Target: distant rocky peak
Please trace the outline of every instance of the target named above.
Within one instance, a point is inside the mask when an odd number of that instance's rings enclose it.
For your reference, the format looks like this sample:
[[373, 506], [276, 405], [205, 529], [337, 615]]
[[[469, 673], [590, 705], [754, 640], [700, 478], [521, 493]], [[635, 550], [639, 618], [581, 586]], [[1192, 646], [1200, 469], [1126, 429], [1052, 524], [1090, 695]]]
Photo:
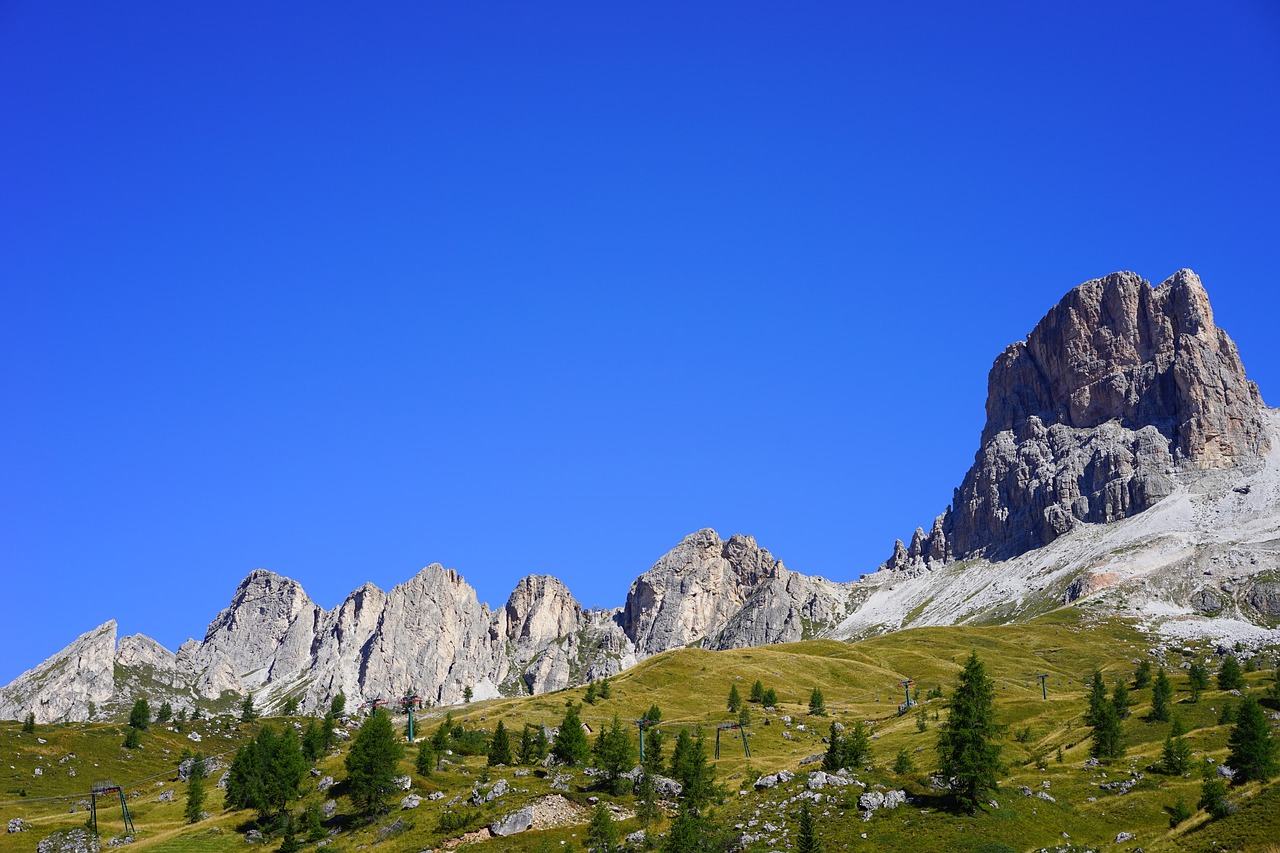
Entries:
[[1081, 523], [1106, 523], [1140, 513], [1170, 493], [1173, 475], [1179, 471], [1219, 468], [1255, 462], [1269, 447], [1258, 386], [1248, 380], [1234, 343], [1215, 323], [1207, 293], [1196, 273], [1184, 268], [1155, 288], [1133, 272], [1119, 272], [1076, 286], [1036, 325], [1025, 341], [1012, 344], [996, 359], [989, 375], [986, 423], [974, 464], [955, 493], [952, 506], [936, 519], [928, 533], [918, 529], [909, 546], [898, 541], [884, 568], [919, 572], [936, 563], [979, 556], [1002, 560], [1045, 545]]

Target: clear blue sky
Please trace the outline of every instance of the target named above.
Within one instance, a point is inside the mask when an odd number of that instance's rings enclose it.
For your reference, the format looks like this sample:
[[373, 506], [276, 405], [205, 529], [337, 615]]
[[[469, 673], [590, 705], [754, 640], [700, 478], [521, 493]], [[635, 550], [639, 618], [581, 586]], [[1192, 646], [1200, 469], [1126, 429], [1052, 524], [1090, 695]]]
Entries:
[[104, 3], [0, 1], [0, 454], [0, 560], [5, 608], [0, 624], [0, 683], [110, 617], [171, 647], [202, 632], [248, 571], [261, 566], [295, 578], [326, 608], [367, 580], [388, 589], [435, 560], [456, 568], [496, 607], [526, 573], [556, 573], [587, 606], [620, 606], [630, 581], [693, 529], [750, 533], [794, 569], [848, 581], [871, 569], [945, 506], [977, 448], [989, 364], [1076, 283], [1124, 268], [1158, 282], [1185, 265], [1197, 270], [1265, 397], [1280, 401], [1277, 272], [1280, 268], [1280, 6], [1274, 3], [390, 3]]

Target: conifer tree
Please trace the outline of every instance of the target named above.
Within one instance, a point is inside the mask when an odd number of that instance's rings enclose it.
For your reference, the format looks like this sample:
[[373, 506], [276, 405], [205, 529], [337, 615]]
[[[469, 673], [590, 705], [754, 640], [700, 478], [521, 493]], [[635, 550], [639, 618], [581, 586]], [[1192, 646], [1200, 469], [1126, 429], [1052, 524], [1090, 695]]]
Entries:
[[772, 687], [765, 689], [762, 700], [765, 707], [776, 707], [779, 701], [776, 691]]
[[488, 766], [511, 765], [513, 760], [509, 736], [502, 720], [499, 720], [490, 742], [487, 759]]
[[715, 795], [714, 771], [708, 763], [704, 736], [699, 729], [695, 737], [691, 737], [687, 729], [682, 729], [677, 738], [670, 765], [671, 773], [682, 785], [682, 801], [700, 814], [702, 810]]
[[151, 720], [151, 711], [148, 702], [143, 698], [139, 698], [135, 702], [130, 714], [128, 722], [129, 727], [139, 731], [146, 731], [149, 727]]
[[434, 771], [435, 763], [435, 756], [430, 739], [423, 738], [419, 743], [417, 752], [415, 758], [415, 770], [421, 776], [426, 777], [430, 777]]
[[893, 765], [893, 772], [898, 775], [904, 775], [914, 772], [916, 768], [910, 754], [906, 748], [901, 748], [898, 752]]
[[1148, 688], [1151, 684], [1151, 665], [1149, 660], [1143, 659], [1136, 667], [1134, 679], [1134, 685], [1135, 689], [1143, 689]]
[[330, 704], [329, 711], [335, 719], [343, 715], [345, 711], [346, 701], [346, 697], [344, 693], [340, 691], [333, 697]]
[[141, 736], [141, 731], [137, 728], [131, 727], [127, 727], [125, 740], [123, 744], [124, 748], [129, 749], [134, 749], [140, 747], [142, 743]]
[[1153, 683], [1152, 694], [1152, 707], [1149, 718], [1154, 721], [1169, 721], [1170, 712], [1169, 707], [1173, 689], [1163, 666], [1158, 671]]
[[703, 853], [701, 825], [702, 821], [698, 809], [690, 805], [688, 801], [682, 799], [675, 818], [672, 822], [665, 842], [662, 848], [663, 853]]
[[739, 711], [738, 720], [739, 725], [743, 726], [747, 726], [751, 724], [751, 714], [749, 708], [744, 705]]
[[1102, 715], [1104, 706], [1108, 700], [1104, 680], [1099, 670], [1095, 669], [1090, 682], [1090, 692], [1088, 700], [1088, 707], [1085, 717], [1085, 723], [1091, 727], [1095, 727]]
[[584, 703], [592, 705], [596, 702], [596, 684], [593, 679], [588, 685], [584, 697]]
[[474, 696], [474, 692], [471, 685], [466, 685], [463, 692], [464, 703], [470, 704]]
[[1092, 757], [1103, 760], [1112, 760], [1123, 756], [1125, 751], [1119, 713], [1114, 702], [1108, 701], [1102, 707], [1095, 718], [1092, 736], [1091, 753]]
[[809, 701], [809, 715], [826, 715], [825, 700], [824, 694], [819, 688], [815, 686], [812, 691]]
[[1218, 674], [1218, 686], [1220, 690], [1239, 690], [1244, 689], [1245, 685], [1240, 665], [1235, 655], [1227, 655], [1223, 662]]
[[638, 785], [638, 790], [636, 794], [635, 816], [640, 825], [647, 835], [649, 827], [663, 816], [658, 803], [658, 799], [654, 781], [648, 770], [643, 768]]
[[602, 728], [593, 750], [593, 759], [596, 767], [605, 772], [605, 785], [611, 788], [616, 787], [622, 774], [628, 771], [635, 765], [635, 747], [629, 733], [622, 725], [617, 715], [614, 716], [610, 725]]
[[22, 730], [25, 733], [34, 733], [36, 725], [34, 711], [29, 711], [23, 721]]
[[552, 753], [561, 763], [573, 766], [584, 765], [588, 760], [590, 749], [586, 735], [583, 729], [577, 706], [570, 701], [566, 703], [566, 713], [561, 723], [552, 748]]
[[740, 709], [742, 705], [741, 697], [736, 684], [732, 684], [728, 695], [727, 706], [727, 710], [732, 713], [737, 713]]
[[287, 717], [296, 716], [298, 711], [299, 703], [297, 697], [288, 697], [285, 702], [282, 709], [282, 715]]
[[315, 718], [309, 718], [302, 737], [301, 745], [304, 758], [309, 764], [315, 764], [324, 753], [326, 749], [324, 735], [320, 725]]
[[937, 748], [940, 758], [941, 777], [949, 782], [950, 790], [958, 808], [969, 813], [976, 811], [986, 794], [997, 789], [996, 773], [999, 769], [1000, 747], [994, 743], [1002, 728], [995, 723], [994, 706], [995, 689], [975, 651], [971, 655], [961, 673], [958, 684], [950, 702], [948, 720], [940, 726]]
[[1226, 798], [1227, 789], [1226, 784], [1221, 778], [1209, 777], [1203, 780], [1198, 807], [1207, 811], [1215, 817], [1219, 818], [1228, 816], [1233, 809]]
[[156, 722], [167, 722], [172, 718], [173, 712], [171, 704], [166, 699], [162, 704], [156, 715]]
[[188, 772], [187, 787], [187, 801], [185, 811], [186, 820], [190, 824], [197, 823], [201, 818], [206, 795], [205, 786], [206, 773], [204, 760], [202, 754], [198, 753], [194, 756]]
[[852, 768], [862, 767], [870, 763], [870, 731], [862, 720], [858, 720], [852, 725], [848, 735], [842, 738], [840, 757], [841, 767]]
[[321, 735], [321, 742], [323, 746], [323, 751], [327, 751], [333, 747], [335, 740], [334, 728], [336, 727], [336, 719], [331, 707], [325, 714], [320, 725]]
[[452, 713], [448, 712], [444, 720], [432, 735], [431, 740], [433, 749], [437, 755], [441, 755], [448, 749], [453, 725]]
[[816, 821], [810, 810], [808, 800], [802, 800], [800, 812], [798, 818], [798, 827], [796, 847], [798, 853], [823, 853], [823, 848], [817, 837], [816, 826]]
[[618, 845], [618, 834], [609, 810], [603, 801], [597, 804], [586, 832], [586, 848], [593, 853], [616, 853], [621, 849]]
[[389, 716], [383, 709], [376, 709], [361, 725], [345, 761], [348, 795], [359, 813], [367, 817], [373, 817], [388, 810], [386, 797], [395, 790], [394, 778], [397, 771], [397, 763], [403, 756], [404, 748], [397, 738]]
[[244, 698], [241, 705], [240, 721], [243, 723], [249, 723], [255, 721], [258, 717], [258, 713], [254, 705], [254, 695], [251, 690]]
[[1252, 780], [1267, 781], [1277, 773], [1276, 750], [1276, 740], [1270, 731], [1270, 725], [1266, 715], [1255, 697], [1250, 695], [1241, 702], [1237, 713], [1235, 725], [1228, 738], [1229, 749], [1228, 764], [1237, 772], [1233, 780], [1237, 785]]
[[609, 700], [612, 695], [610, 679], [605, 678], [601, 680], [599, 688], [597, 692], [600, 699]]
[[763, 684], [760, 680], [756, 680], [751, 688], [750, 701], [763, 704], [765, 691]]
[[643, 764], [646, 770], [653, 774], [660, 774], [664, 772], [665, 766], [664, 752], [665, 736], [660, 728], [650, 727], [645, 730], [645, 752]]
[[661, 721], [662, 717], [662, 711], [656, 703], [651, 705], [649, 709], [644, 713], [643, 719], [655, 724]]
[[1130, 716], [1131, 710], [1131, 703], [1127, 686], [1123, 680], [1117, 681], [1113, 689], [1111, 701], [1116, 713], [1120, 720], [1126, 719]]
[[1196, 661], [1191, 664], [1188, 674], [1190, 697], [1192, 703], [1198, 702], [1202, 691], [1208, 688], [1209, 684], [1209, 671], [1200, 661]]
[[1169, 733], [1164, 742], [1161, 761], [1161, 768], [1167, 773], [1174, 775], [1181, 775], [1189, 771], [1192, 754], [1191, 748], [1185, 737], [1185, 730], [1180, 716], [1175, 716]]

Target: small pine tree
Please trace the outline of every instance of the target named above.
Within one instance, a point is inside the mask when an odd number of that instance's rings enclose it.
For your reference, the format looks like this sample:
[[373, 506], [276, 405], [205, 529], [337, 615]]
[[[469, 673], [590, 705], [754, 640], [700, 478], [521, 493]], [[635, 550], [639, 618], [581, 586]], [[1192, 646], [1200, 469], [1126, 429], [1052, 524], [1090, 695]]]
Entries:
[[1172, 695], [1172, 687], [1164, 667], [1160, 667], [1153, 682], [1152, 695], [1152, 706], [1149, 718], [1154, 721], [1168, 721], [1170, 716], [1170, 703]]
[[738, 720], [739, 725], [743, 726], [747, 726], [751, 724], [751, 714], [749, 708], [744, 705], [739, 711]]
[[1088, 706], [1085, 717], [1085, 723], [1092, 727], [1096, 727], [1103, 713], [1103, 708], [1108, 700], [1106, 692], [1105, 683], [1099, 670], [1095, 669], [1090, 682], [1090, 693], [1088, 699]]
[[310, 764], [315, 764], [326, 750], [324, 734], [318, 721], [313, 717], [308, 719], [301, 741], [301, 746], [304, 759]]
[[601, 680], [600, 685], [597, 692], [600, 699], [607, 700], [611, 698], [612, 694], [610, 679], [606, 678]]
[[386, 796], [395, 789], [393, 779], [397, 771], [397, 763], [403, 756], [404, 748], [397, 738], [389, 717], [385, 712], [379, 709], [366, 718], [353, 741], [345, 761], [348, 795], [359, 813], [371, 817], [387, 811]]
[[1145, 659], [1140, 661], [1135, 671], [1134, 680], [1134, 685], [1135, 689], [1147, 689], [1151, 684], [1152, 677], [1151, 672], [1151, 665], [1149, 660]]
[[196, 754], [188, 771], [187, 790], [187, 801], [185, 811], [185, 816], [187, 823], [192, 824], [199, 822], [202, 818], [204, 802], [206, 797], [205, 782], [205, 767], [202, 755]]
[[1235, 655], [1227, 655], [1223, 662], [1218, 674], [1218, 686], [1221, 691], [1241, 690], [1245, 688], [1245, 683], [1239, 662]]
[[148, 702], [143, 697], [136, 700], [129, 717], [128, 724], [130, 728], [140, 731], [146, 731], [149, 727], [151, 720], [151, 711]]
[[905, 775], [914, 772], [916, 768], [910, 754], [906, 748], [901, 748], [898, 752], [893, 765], [893, 772], [898, 775]]
[[633, 767], [635, 762], [635, 747], [629, 733], [622, 725], [617, 715], [615, 714], [609, 727], [602, 728], [593, 750], [594, 765], [605, 773], [604, 784], [611, 787], [616, 787], [622, 775]]
[[702, 821], [698, 809], [690, 804], [687, 800], [682, 800], [676, 815], [670, 826], [665, 843], [662, 848], [663, 853], [703, 853], [702, 836]]
[[1185, 730], [1180, 716], [1175, 716], [1169, 733], [1164, 742], [1161, 761], [1161, 768], [1167, 773], [1174, 775], [1181, 775], [1189, 771], [1192, 755], [1191, 748], [1185, 737]]
[[662, 730], [651, 726], [646, 731], [646, 737], [645, 752], [643, 764], [646, 770], [653, 774], [662, 774], [665, 769], [664, 746], [665, 739]]
[[596, 698], [596, 684], [594, 680], [588, 684], [584, 697], [584, 702], [590, 705], [594, 705]]
[[1201, 692], [1209, 687], [1209, 671], [1201, 662], [1197, 661], [1192, 663], [1188, 673], [1188, 677], [1190, 696], [1191, 703], [1199, 702]]
[[778, 704], [778, 697], [776, 692], [772, 687], [765, 689], [763, 696], [763, 704], [767, 707], [776, 707]]
[[141, 736], [141, 731], [137, 728], [131, 726], [126, 728], [126, 736], [123, 746], [127, 749], [134, 749], [140, 747], [142, 743]]
[[577, 706], [570, 701], [566, 705], [566, 712], [558, 731], [551, 752], [561, 763], [573, 766], [584, 765], [588, 760], [590, 749], [586, 735], [583, 729]]
[[986, 676], [983, 665], [974, 651], [961, 672], [959, 682], [949, 704], [949, 718], [940, 728], [937, 747], [942, 778], [949, 780], [951, 792], [959, 809], [973, 814], [989, 792], [997, 790], [996, 775], [1000, 766], [999, 758], [1000, 748], [994, 742], [1001, 730], [994, 717], [995, 684]]
[[185, 707], [178, 710], [175, 716], [175, 721], [180, 725], [186, 722], [188, 717], [188, 713]]
[[1093, 725], [1093, 742], [1089, 749], [1089, 754], [1104, 761], [1109, 761], [1124, 756], [1124, 735], [1120, 727], [1120, 713], [1113, 702], [1106, 702], [1097, 716]]
[[1254, 696], [1246, 696], [1239, 706], [1235, 725], [1228, 738], [1229, 749], [1228, 764], [1237, 772], [1233, 780], [1237, 785], [1251, 780], [1266, 781], [1277, 773], [1276, 750], [1276, 738], [1271, 734], [1269, 720]]
[[332, 698], [329, 708], [330, 712], [335, 719], [344, 713], [346, 704], [346, 697], [344, 693], [340, 691]]
[[594, 811], [593, 816], [586, 831], [586, 848], [593, 853], [615, 853], [619, 850], [617, 830], [609, 810], [604, 802], [599, 802]]
[[1179, 797], [1169, 809], [1170, 819], [1170, 827], [1175, 828], [1193, 816], [1194, 812], [1182, 797]]
[[309, 842], [313, 843], [324, 839], [327, 834], [324, 829], [321, 809], [318, 803], [310, 802], [304, 809], [300, 822], [300, 827], [303, 831], [305, 839]]
[[802, 800], [800, 812], [798, 818], [798, 826], [796, 848], [799, 853], [822, 853], [823, 848], [817, 837], [816, 820], [810, 810], [808, 800]]
[[33, 711], [29, 711], [25, 717], [23, 722], [22, 729], [23, 733], [34, 733], [36, 729], [35, 715]]
[[750, 695], [750, 701], [755, 703], [764, 704], [765, 688], [760, 680], [756, 680], [752, 687]]
[[661, 721], [662, 717], [662, 711], [656, 703], [650, 706], [643, 716], [643, 718], [655, 724]]
[[258, 718], [258, 713], [254, 705], [254, 695], [251, 690], [244, 698], [241, 705], [240, 714], [240, 721], [243, 723], [250, 723], [254, 721]]
[[928, 730], [928, 716], [926, 710], [922, 707], [918, 709], [916, 716], [916, 727], [918, 732], [922, 733]]
[[469, 704], [472, 700], [474, 696], [473, 688], [469, 685], [466, 685], [463, 692], [464, 703]]
[[640, 826], [647, 832], [650, 826], [662, 817], [654, 781], [648, 770], [644, 769], [639, 780], [636, 794], [635, 815]]
[[488, 766], [505, 766], [513, 764], [513, 760], [509, 736], [502, 720], [499, 720], [490, 742], [487, 759]]
[[423, 777], [430, 777], [434, 771], [435, 763], [435, 754], [430, 740], [424, 738], [419, 743], [417, 752], [415, 758], [415, 769], [418, 774]]
[[1126, 719], [1130, 716], [1131, 710], [1131, 701], [1129, 697], [1128, 688], [1124, 681], [1117, 681], [1113, 689], [1111, 702], [1120, 720]]
[[173, 710], [170, 702], [164, 701], [156, 715], [156, 722], [167, 722], [173, 717]]
[[1198, 807], [1207, 811], [1216, 818], [1228, 816], [1231, 812], [1231, 808], [1226, 798], [1227, 789], [1225, 782], [1220, 778], [1210, 777], [1203, 780]]
[[860, 720], [854, 723], [847, 737], [842, 738], [840, 758], [840, 766], [850, 768], [865, 767], [870, 761], [870, 731], [864, 722]]
[[732, 713], [737, 713], [742, 706], [742, 700], [736, 684], [732, 684], [728, 695], [727, 704], [727, 710]]
[[297, 715], [299, 704], [298, 698], [293, 697], [289, 697], [284, 702], [282, 710], [282, 716], [291, 717]]
[[815, 686], [811, 693], [809, 701], [809, 715], [826, 715], [825, 698], [821, 689]]
[[829, 773], [834, 773], [842, 768], [842, 744], [843, 736], [834, 722], [831, 727], [828, 739], [828, 747], [823, 758], [823, 769]]

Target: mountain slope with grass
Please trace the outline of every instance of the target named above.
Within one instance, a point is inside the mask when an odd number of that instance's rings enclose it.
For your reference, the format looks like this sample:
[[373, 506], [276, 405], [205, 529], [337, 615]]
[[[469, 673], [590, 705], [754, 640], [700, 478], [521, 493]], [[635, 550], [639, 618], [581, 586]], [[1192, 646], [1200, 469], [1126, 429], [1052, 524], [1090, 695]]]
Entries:
[[[467, 844], [478, 850], [584, 849], [588, 826], [600, 803], [622, 839], [648, 825], [650, 841], [666, 845], [685, 808], [669, 791], [652, 815], [630, 781], [612, 787], [597, 770], [548, 764], [488, 766], [484, 751], [501, 721], [518, 757], [523, 733], [545, 726], [553, 742], [570, 701], [576, 705], [591, 746], [618, 721], [635, 756], [637, 721], [657, 707], [662, 720], [646, 727], [650, 763], [656, 735], [668, 775], [680, 732], [701, 733], [717, 791], [698, 818], [702, 849], [786, 850], [797, 838], [800, 804], [807, 801], [827, 850], [1258, 850], [1280, 834], [1275, 782], [1228, 784], [1221, 818], [1198, 808], [1206, 775], [1215, 780], [1227, 758], [1233, 715], [1249, 697], [1262, 698], [1270, 734], [1277, 737], [1276, 646], [1225, 650], [1199, 640], [1174, 643], [1147, 632], [1137, 622], [1067, 607], [1020, 626], [921, 627], [853, 643], [819, 640], [735, 650], [678, 649], [653, 656], [625, 672], [585, 688], [420, 710], [414, 719], [419, 739], [441, 747], [421, 769], [415, 744], [395, 764], [396, 783], [382, 815], [361, 818], [347, 789], [347, 758], [362, 716], [337, 719], [334, 746], [318, 759], [289, 810], [298, 827], [292, 839], [307, 849], [417, 851]], [[90, 780], [106, 777], [124, 785], [137, 831], [130, 850], [242, 850], [256, 831], [271, 850], [287, 842], [280, 825], [249, 810], [224, 811], [217, 785], [239, 746], [265, 726], [306, 732], [307, 718], [275, 718], [245, 723], [224, 715], [194, 722], [153, 724], [136, 750], [124, 749], [122, 725], [85, 723], [0, 727], [0, 747], [9, 776], [0, 803], [0, 822], [23, 821], [30, 828], [0, 836], [0, 850], [33, 851], [42, 837], [83, 825]], [[958, 813], [936, 773], [938, 737], [959, 672], [975, 652], [992, 681], [1000, 753], [999, 788], [975, 814]], [[1110, 696], [1120, 682], [1128, 686], [1129, 714], [1120, 723], [1122, 755], [1094, 760], [1092, 729], [1085, 721], [1094, 670]], [[221, 755], [202, 820], [185, 824], [185, 787], [176, 777], [183, 749]], [[861, 724], [869, 731], [869, 754], [855, 766], [837, 773], [822, 770], [831, 735], [846, 737]], [[1217, 675], [1230, 653], [1241, 666], [1244, 687], [1222, 690], [1214, 679], [1193, 702], [1187, 671], [1194, 662]], [[1173, 684], [1168, 720], [1152, 719], [1154, 688], [1133, 681], [1144, 661]], [[1164, 771], [1160, 761], [1176, 716], [1192, 751], [1184, 774]], [[104, 841], [123, 832], [117, 803], [99, 814]], [[734, 685], [744, 700], [747, 728], [719, 728], [744, 719], [726, 706]], [[321, 815], [318, 831], [307, 841], [300, 827], [308, 808]], [[748, 700], [757, 682], [777, 696], [771, 708]], [[826, 698], [822, 714], [809, 713], [814, 687]], [[1192, 812], [1171, 828], [1179, 801]], [[402, 735], [407, 718], [397, 713], [394, 727]]]

